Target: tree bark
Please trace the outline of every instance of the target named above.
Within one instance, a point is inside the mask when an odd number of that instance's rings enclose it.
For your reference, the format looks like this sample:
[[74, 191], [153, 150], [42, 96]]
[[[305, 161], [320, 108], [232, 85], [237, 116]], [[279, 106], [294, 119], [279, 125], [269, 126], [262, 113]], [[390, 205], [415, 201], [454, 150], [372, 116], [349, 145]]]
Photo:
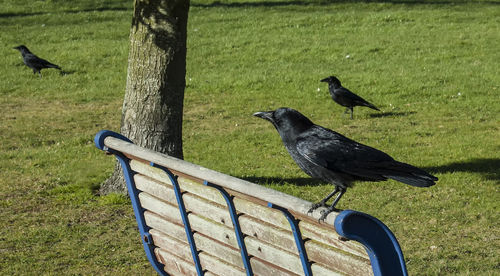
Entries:
[[[130, 35], [130, 44], [126, 90], [122, 111], [121, 133], [138, 145], [183, 159], [182, 142], [182, 121], [186, 66], [186, 46], [189, 0], [135, 0], [134, 5], [134, 13]], [[101, 185], [100, 194], [106, 194], [112, 192], [127, 193], [122, 171], [118, 162], [117, 162], [112, 176]]]

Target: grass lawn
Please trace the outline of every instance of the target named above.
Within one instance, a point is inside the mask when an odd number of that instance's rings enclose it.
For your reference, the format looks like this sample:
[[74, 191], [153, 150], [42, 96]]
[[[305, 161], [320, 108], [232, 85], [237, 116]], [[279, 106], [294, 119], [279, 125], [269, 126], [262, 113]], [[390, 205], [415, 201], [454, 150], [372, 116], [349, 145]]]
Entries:
[[[252, 116], [254, 112], [288, 106], [299, 110], [315, 122], [363, 143], [385, 151], [398, 160], [418, 166], [439, 177], [438, 184], [428, 189], [418, 189], [393, 181], [381, 183], [360, 183], [346, 193], [337, 207], [359, 210], [378, 217], [392, 229], [402, 246], [410, 275], [498, 275], [500, 268], [500, 193], [500, 77], [499, 72], [500, 10], [499, 1], [262, 1], [213, 1], [191, 0], [188, 36], [187, 81], [184, 118], [184, 155], [186, 160], [315, 202], [331, 190], [332, 186], [312, 181], [297, 167], [284, 148], [276, 131], [270, 124]], [[119, 130], [126, 75], [129, 31], [133, 1], [57, 1], [0, 0], [1, 54], [4, 61], [0, 73], [0, 275], [154, 275], [142, 249], [132, 210], [127, 198], [119, 195], [97, 196], [98, 186], [113, 170], [114, 160], [93, 147], [93, 136], [101, 129]], [[343, 109], [330, 99], [326, 85], [318, 80], [335, 74], [346, 87], [378, 106], [382, 112], [356, 107], [353, 121], [342, 115]], [[11, 48], [23, 43], [37, 55], [61, 66], [66, 74], [60, 76], [57, 70], [44, 70], [42, 80], [22, 63], [19, 53]]]

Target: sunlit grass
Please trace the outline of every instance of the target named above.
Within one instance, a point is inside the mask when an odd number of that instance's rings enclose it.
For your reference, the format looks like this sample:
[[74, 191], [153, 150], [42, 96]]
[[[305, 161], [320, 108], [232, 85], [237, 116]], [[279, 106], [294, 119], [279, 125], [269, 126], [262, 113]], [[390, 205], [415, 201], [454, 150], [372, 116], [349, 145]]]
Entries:
[[[231, 2], [192, 1], [189, 21], [187, 82], [184, 118], [184, 155], [186, 160], [313, 201], [320, 199], [333, 187], [310, 180], [291, 160], [274, 128], [268, 123], [252, 116], [254, 112], [288, 106], [299, 110], [316, 122], [363, 143], [385, 151], [397, 159], [423, 168], [441, 178], [435, 187], [419, 189], [392, 181], [384, 183], [360, 183], [346, 193], [338, 207], [359, 210], [380, 218], [394, 231], [403, 249], [410, 275], [477, 274], [492, 275], [498, 270], [499, 242], [498, 194], [500, 158], [499, 127], [500, 111], [498, 66], [500, 34], [498, 30], [500, 12], [496, 2], [477, 2], [401, 1], [397, 2], [263, 1]], [[92, 143], [93, 135], [102, 129], [118, 130], [127, 68], [128, 36], [132, 13], [132, 1], [54, 1], [2, 1], [0, 38], [3, 42], [0, 90], [0, 181], [1, 187], [0, 274], [120, 274], [124, 275], [155, 274], [145, 258], [129, 203], [125, 197], [117, 195], [96, 196], [98, 185], [113, 171], [114, 159], [98, 151]], [[342, 116], [343, 109], [329, 98], [326, 85], [318, 80], [335, 74], [347, 87], [380, 107], [381, 113], [365, 108], [356, 108], [354, 121]], [[19, 53], [11, 48], [23, 43], [36, 54], [61, 66], [66, 73], [62, 76], [55, 70], [44, 70], [42, 80], [23, 65]]]

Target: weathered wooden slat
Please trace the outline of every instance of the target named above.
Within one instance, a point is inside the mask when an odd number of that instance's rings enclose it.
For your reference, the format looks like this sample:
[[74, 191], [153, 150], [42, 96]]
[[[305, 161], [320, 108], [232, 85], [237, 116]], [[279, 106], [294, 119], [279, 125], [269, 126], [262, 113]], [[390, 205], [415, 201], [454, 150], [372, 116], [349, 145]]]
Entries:
[[173, 205], [177, 205], [177, 201], [175, 195], [172, 185], [167, 183], [162, 182], [138, 173], [134, 175], [134, 179], [136, 186], [138, 190], [146, 192], [154, 196], [172, 204]]
[[241, 230], [245, 235], [251, 236], [257, 239], [274, 245], [290, 252], [298, 255], [298, 253], [294, 238], [292, 232], [283, 230], [265, 222], [256, 219], [247, 215], [241, 215], [239, 219]]
[[168, 274], [173, 275], [182, 275], [197, 276], [196, 270], [193, 264], [186, 261], [180, 258], [174, 254], [168, 251], [158, 248], [154, 251], [157, 258], [160, 262], [164, 264], [164, 269]]
[[[325, 276], [346, 275], [330, 269], [329, 269], [321, 265], [314, 263], [311, 266], [311, 271], [314, 276]], [[364, 275], [362, 274], [355, 274], [358, 275]]]
[[299, 274], [289, 271], [273, 264], [260, 259], [256, 257], [251, 257], [250, 261], [253, 271], [255, 275], [260, 275], [264, 276], [268, 275], [277, 276], [297, 276], [301, 275], [302, 271], [298, 272]]
[[159, 248], [170, 252], [174, 252], [175, 255], [187, 262], [194, 267], [194, 264], [189, 245], [186, 243], [171, 236], [165, 234], [160, 231], [152, 228], [149, 232], [153, 239], [154, 245]]
[[252, 255], [283, 268], [290, 271], [296, 272], [303, 271], [303, 270], [299, 256], [280, 249], [276, 247], [261, 241], [252, 237], [246, 237], [245, 240], [248, 252]]
[[204, 234], [225, 244], [227, 244], [235, 248], [238, 248], [238, 244], [236, 238], [234, 230], [222, 224], [214, 222], [205, 218], [193, 214], [189, 214], [188, 218], [189, 218], [192, 230], [197, 231]]
[[166, 218], [170, 221], [179, 224], [183, 224], [179, 209], [175, 206], [171, 205], [164, 201], [162, 201], [155, 197], [145, 192], [141, 192], [138, 197], [141, 204], [144, 209], [150, 210], [159, 215]]
[[369, 260], [364, 259], [358, 256], [350, 254], [347, 254], [344, 252], [331, 246], [319, 243], [313, 240], [310, 240], [305, 243], [305, 246], [309, 259], [319, 264], [322, 264], [335, 270], [349, 275], [371, 275], [372, 271], [371, 266]]
[[146, 223], [149, 227], [156, 229], [164, 233], [177, 238], [177, 239], [182, 241], [188, 243], [184, 228], [182, 225], [177, 224], [173, 223], [150, 211], [144, 211], [144, 215]]
[[236, 197], [233, 200], [236, 209], [242, 213], [248, 214], [250, 216], [257, 218], [282, 229], [290, 230], [290, 226], [288, 221], [281, 211], [267, 207], [267, 202], [266, 205], [258, 204], [254, 202], [241, 198]]
[[367, 253], [363, 246], [357, 242], [340, 240], [340, 236], [336, 233], [333, 226], [324, 225], [318, 226], [318, 224], [309, 223], [308, 221], [299, 221], [299, 227], [303, 236], [309, 239], [315, 240], [318, 242], [333, 246], [339, 249], [347, 252], [364, 258], [369, 260]]
[[215, 257], [205, 252], [201, 252], [199, 255], [201, 264], [203, 268], [217, 275], [226, 276], [236, 276], [238, 275], [245, 276], [246, 274], [243, 269], [240, 269], [230, 264], [225, 261]]
[[193, 234], [198, 250], [201, 250], [207, 252], [211, 255], [224, 260], [244, 270], [244, 265], [239, 250], [217, 241], [197, 232]]
[[[308, 211], [311, 207], [311, 203], [293, 196], [246, 181], [215, 171], [160, 153], [140, 147], [120, 139], [109, 136], [104, 139], [105, 146], [123, 152], [129, 156], [134, 156], [139, 159], [152, 161], [157, 164], [183, 173], [199, 179], [203, 179], [231, 190], [236, 191], [270, 202], [308, 217]], [[331, 213], [324, 221], [332, 226], [337, 213]], [[317, 220], [321, 215], [321, 208], [312, 213], [311, 217]]]

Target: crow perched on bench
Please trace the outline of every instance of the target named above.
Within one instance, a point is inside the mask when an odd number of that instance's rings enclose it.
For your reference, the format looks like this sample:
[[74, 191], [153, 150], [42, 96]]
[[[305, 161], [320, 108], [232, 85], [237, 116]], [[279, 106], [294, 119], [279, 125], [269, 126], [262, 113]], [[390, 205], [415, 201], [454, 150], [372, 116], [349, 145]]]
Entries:
[[347, 108], [344, 114], [350, 110], [351, 114], [351, 119], [353, 119], [353, 110], [354, 106], [365, 106], [375, 110], [380, 111], [377, 107], [352, 92], [346, 88], [342, 87], [341, 82], [335, 76], [331, 76], [321, 80], [321, 82], [327, 82], [329, 86], [329, 91], [332, 98], [335, 102]]
[[[314, 204], [309, 212], [319, 207], [328, 207], [319, 219], [324, 220], [329, 213], [336, 210], [335, 206], [347, 189], [355, 181], [384, 181], [390, 178], [409, 185], [419, 187], [430, 187], [439, 179], [416, 167], [395, 160], [387, 154], [379, 150], [356, 142], [332, 130], [316, 125], [298, 111], [288, 108], [280, 108], [274, 111], [258, 112], [253, 115], [269, 121], [275, 126], [286, 148], [293, 159], [302, 170], [310, 176], [335, 185], [335, 190], [318, 203]], [[329, 207], [326, 202], [338, 192], [338, 196]]]
[[23, 58], [23, 61], [25, 65], [32, 69], [34, 74], [38, 73], [41, 79], [42, 75], [40, 71], [42, 70], [40, 69], [49, 68], [54, 68], [60, 70], [62, 70], [59, 66], [49, 62], [49, 61], [43, 59], [38, 57], [29, 51], [29, 50], [26, 46], [22, 45], [13, 48], [19, 50]]

